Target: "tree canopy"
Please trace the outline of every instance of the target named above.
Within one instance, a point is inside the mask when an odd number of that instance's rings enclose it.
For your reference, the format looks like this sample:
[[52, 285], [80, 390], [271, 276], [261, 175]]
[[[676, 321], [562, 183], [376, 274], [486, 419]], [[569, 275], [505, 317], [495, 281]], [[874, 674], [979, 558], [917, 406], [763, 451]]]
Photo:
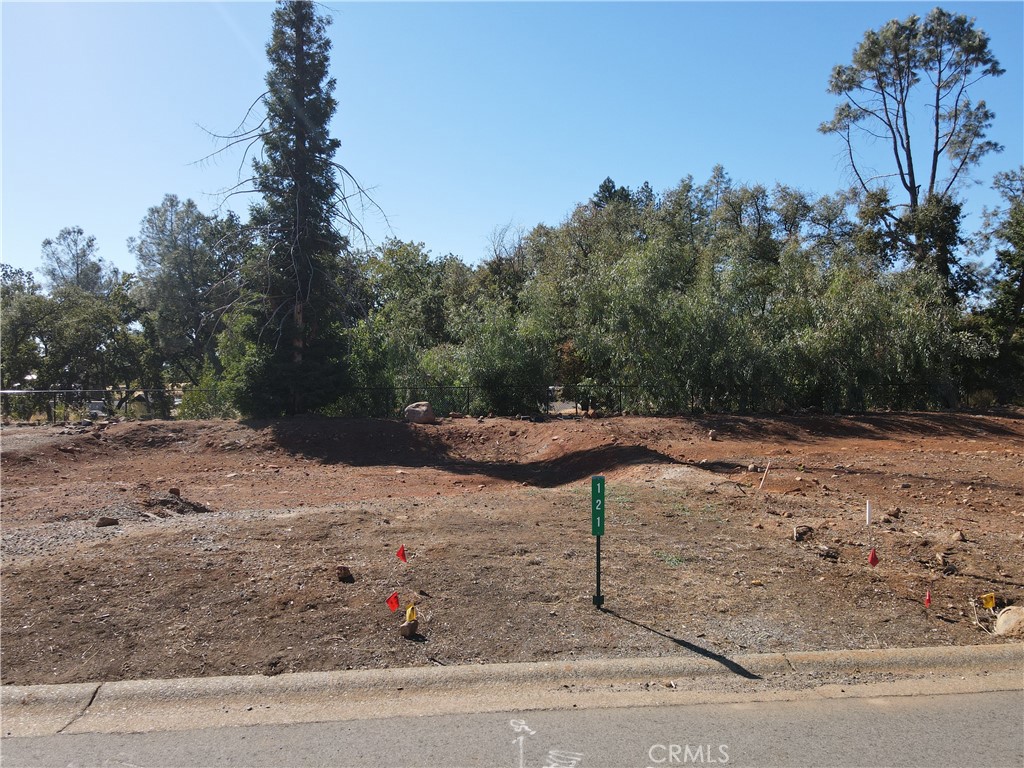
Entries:
[[[1024, 166], [997, 173], [992, 183], [1003, 199], [978, 232], [963, 232], [964, 183], [983, 157], [1000, 149], [986, 135], [994, 113], [972, 94], [981, 80], [1002, 74], [985, 34], [968, 18], [937, 10], [867, 31], [849, 64], [835, 67], [828, 87], [842, 102], [821, 130], [842, 138], [855, 186], [818, 197], [786, 183], [737, 182], [718, 164], [704, 181], [686, 175], [668, 189], [623, 186], [607, 176], [560, 220], [532, 227], [497, 226], [479, 262], [432, 255], [426, 243], [389, 238], [375, 246], [366, 241], [348, 202], [363, 191], [337, 159], [341, 144], [329, 130], [338, 106], [330, 70], [329, 20], [313, 2], [279, 1], [273, 13], [265, 92], [254, 106], [264, 111], [256, 127], [228, 137], [229, 143], [259, 146], [246, 187], [257, 196], [247, 216], [205, 214], [194, 201], [169, 194], [147, 210], [130, 245], [137, 273], [120, 275], [99, 257], [97, 242], [77, 226], [43, 242], [41, 277], [3, 265], [0, 271], [0, 377], [5, 415], [16, 406], [12, 393], [29, 389], [111, 393], [149, 389], [164, 415], [171, 411], [165, 388], [185, 388], [179, 416], [394, 415], [409, 401], [430, 398], [438, 412], [525, 414], [542, 408], [553, 387], [585, 408], [642, 413], [816, 409], [825, 412], [1022, 402], [1024, 393]], [[863, 144], [881, 138], [890, 172], [871, 175], [861, 160]], [[967, 257], [990, 252], [990, 266], [973, 268]]]
[[[891, 257], [903, 256], [920, 265], [929, 265], [948, 286], [951, 298], [968, 284], [957, 284], [955, 248], [958, 242], [960, 206], [956, 199], [959, 185], [985, 155], [1003, 149], [985, 135], [995, 115], [983, 100], [972, 101], [970, 89], [983, 79], [1004, 74], [989, 47], [989, 37], [966, 16], [936, 8], [923, 18], [913, 14], [904, 20], [891, 20], [877, 30], [869, 30], [853, 54], [852, 63], [833, 68], [828, 91], [842, 98], [831, 120], [819, 126], [822, 132], [839, 136], [845, 144], [848, 164], [864, 201], [864, 219], [883, 233], [874, 243], [879, 247], [887, 246]], [[857, 145], [878, 142], [889, 149], [889, 172], [872, 174], [870, 161], [858, 159]]]
[[299, 414], [329, 403], [343, 385], [345, 367], [342, 329], [347, 322], [346, 266], [342, 258], [349, 242], [338, 226], [349, 218], [339, 188], [335, 155], [341, 143], [330, 135], [330, 122], [336, 110], [335, 81], [329, 74], [330, 40], [325, 33], [330, 19], [319, 14], [313, 3], [294, 0], [279, 3], [273, 14], [273, 32], [266, 51], [271, 66], [266, 77], [267, 91], [261, 100], [267, 114], [257, 133], [263, 152], [253, 160], [254, 187], [262, 199], [250, 207], [250, 224], [257, 242], [242, 266], [242, 293], [231, 331], [235, 336], [228, 374], [240, 410], [256, 415]]
[[43, 273], [51, 289], [58, 289], [67, 286], [72, 286], [95, 296], [102, 296], [114, 287], [119, 278], [117, 270], [110, 267], [97, 254], [96, 238], [86, 234], [82, 228], [76, 226], [63, 228], [55, 238], [46, 238], [42, 244]]

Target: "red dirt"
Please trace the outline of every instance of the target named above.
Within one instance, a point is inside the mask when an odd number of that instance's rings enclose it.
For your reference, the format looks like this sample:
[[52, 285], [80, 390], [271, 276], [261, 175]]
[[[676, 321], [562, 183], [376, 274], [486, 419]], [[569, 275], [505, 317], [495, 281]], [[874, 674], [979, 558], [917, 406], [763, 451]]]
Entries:
[[[558, 419], [541, 422], [459, 419], [422, 427], [393, 421], [296, 419], [267, 422], [135, 422], [77, 428], [4, 427], [2, 433], [2, 623], [0, 633], [3, 684], [16, 684], [689, 653], [711, 654], [996, 642], [976, 624], [971, 599], [994, 591], [1001, 604], [1024, 603], [1024, 419], [956, 414], [881, 414], [857, 418], [765, 417]], [[590, 533], [590, 475], [607, 476], [609, 517], [602, 543], [602, 584], [607, 612], [594, 610], [594, 540]], [[406, 641], [384, 600], [393, 591], [419, 608], [420, 637]], [[356, 583], [339, 582], [338, 565], [350, 567]], [[867, 498], [875, 508], [873, 526], [864, 524]], [[794, 541], [795, 526], [812, 527], [805, 539]], [[118, 519], [116, 526], [96, 527], [101, 515]], [[393, 555], [402, 544], [410, 556], [406, 565]], [[867, 562], [872, 545], [881, 561], [874, 569]], [[978, 607], [983, 626], [992, 615]]]

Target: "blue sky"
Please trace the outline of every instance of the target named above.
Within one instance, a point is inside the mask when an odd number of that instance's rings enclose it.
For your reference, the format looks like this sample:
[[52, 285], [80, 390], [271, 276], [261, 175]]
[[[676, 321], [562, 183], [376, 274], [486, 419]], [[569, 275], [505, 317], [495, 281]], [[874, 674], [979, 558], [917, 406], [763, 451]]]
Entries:
[[[490, 233], [501, 225], [557, 224], [607, 176], [634, 188], [647, 179], [659, 193], [690, 173], [701, 182], [719, 162], [736, 182], [789, 184], [821, 196], [848, 184], [839, 142], [816, 131], [837, 103], [825, 90], [832, 65], [848, 62], [865, 31], [913, 13], [925, 14], [935, 3], [334, 3], [332, 68], [340, 104], [332, 130], [343, 144], [338, 159], [370, 189], [391, 223], [367, 211], [365, 228], [378, 241], [389, 235], [422, 242], [437, 256], [451, 252], [471, 263], [486, 255]], [[41, 241], [74, 224], [96, 236], [101, 256], [127, 271], [135, 267], [124, 241], [138, 233], [140, 219], [169, 192], [194, 199], [208, 213], [223, 203], [245, 214], [247, 200], [216, 194], [236, 182], [242, 155], [236, 152], [195, 164], [219, 146], [205, 131], [232, 131], [263, 87], [271, 3], [14, 3], [2, 4], [2, 262], [37, 271]], [[944, 9], [975, 16], [1007, 74], [984, 82], [973, 92], [997, 113], [990, 136], [1007, 147], [975, 172], [982, 184], [964, 190], [971, 213], [998, 201], [987, 188], [993, 174], [1024, 163], [1024, 2], [943, 4]]]

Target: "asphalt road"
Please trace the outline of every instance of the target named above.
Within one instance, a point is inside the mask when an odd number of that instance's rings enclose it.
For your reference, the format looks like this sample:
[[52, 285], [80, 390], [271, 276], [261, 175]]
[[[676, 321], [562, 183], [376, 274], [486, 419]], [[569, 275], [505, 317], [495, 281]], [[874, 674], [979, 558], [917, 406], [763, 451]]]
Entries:
[[387, 718], [341, 722], [218, 728], [127, 734], [78, 734], [4, 739], [0, 745], [3, 768], [42, 766], [117, 768], [121, 766], [352, 766], [395, 767], [498, 766], [505, 768], [719, 765], [752, 766], [1003, 766], [1024, 767], [1024, 690], [997, 692], [647, 707], [589, 709]]

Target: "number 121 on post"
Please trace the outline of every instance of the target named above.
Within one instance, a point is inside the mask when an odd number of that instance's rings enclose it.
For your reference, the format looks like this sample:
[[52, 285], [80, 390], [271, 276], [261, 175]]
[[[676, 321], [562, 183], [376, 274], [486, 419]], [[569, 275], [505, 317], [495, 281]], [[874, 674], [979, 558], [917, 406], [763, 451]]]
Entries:
[[605, 478], [599, 475], [592, 477], [592, 536], [600, 536], [604, 535], [604, 527], [606, 514], [605, 505]]

